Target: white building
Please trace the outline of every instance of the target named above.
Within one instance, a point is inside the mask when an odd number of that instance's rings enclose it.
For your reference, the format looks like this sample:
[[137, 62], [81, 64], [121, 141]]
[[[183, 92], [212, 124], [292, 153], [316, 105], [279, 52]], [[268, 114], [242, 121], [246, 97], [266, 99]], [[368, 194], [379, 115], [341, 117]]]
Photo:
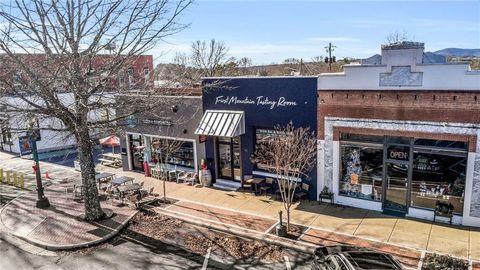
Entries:
[[480, 72], [471, 70], [468, 63], [449, 63], [441, 56], [424, 52], [424, 43], [405, 42], [382, 47], [382, 53], [365, 60], [360, 64], [346, 65], [341, 73], [320, 74], [318, 80], [318, 133], [319, 137], [318, 186], [327, 186], [335, 193], [335, 203], [386, 212], [390, 214], [403, 215], [433, 220], [436, 205], [452, 207], [453, 223], [480, 227]]

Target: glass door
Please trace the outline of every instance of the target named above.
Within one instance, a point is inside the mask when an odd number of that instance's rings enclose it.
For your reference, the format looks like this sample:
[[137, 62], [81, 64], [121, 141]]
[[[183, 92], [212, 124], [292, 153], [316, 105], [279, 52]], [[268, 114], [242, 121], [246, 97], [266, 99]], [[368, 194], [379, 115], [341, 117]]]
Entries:
[[217, 140], [217, 161], [219, 170], [218, 174], [219, 178], [231, 180], [241, 181], [241, 170], [240, 147], [238, 138], [229, 138], [219, 137]]
[[409, 181], [408, 182], [409, 169], [409, 165], [404, 163], [386, 162], [385, 189], [384, 210], [391, 210], [406, 213], [407, 211], [407, 200]]
[[241, 181], [241, 165], [240, 146], [239, 139], [237, 136], [236, 138], [232, 138], [232, 155], [233, 159], [232, 160], [233, 176], [233, 180], [240, 181]]
[[130, 152], [131, 156], [131, 160], [132, 170], [143, 171], [144, 152], [144, 148], [143, 137], [140, 135], [129, 135]]

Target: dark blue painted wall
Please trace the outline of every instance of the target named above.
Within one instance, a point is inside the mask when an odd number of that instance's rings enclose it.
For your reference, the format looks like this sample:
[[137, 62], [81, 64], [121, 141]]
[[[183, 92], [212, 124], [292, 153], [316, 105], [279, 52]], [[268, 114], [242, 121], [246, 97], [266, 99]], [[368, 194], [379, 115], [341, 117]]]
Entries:
[[[317, 77], [266, 77], [264, 78], [239, 78], [217, 79], [209, 78], [203, 80], [203, 110], [213, 109], [218, 110], [240, 110], [245, 112], [245, 134], [241, 136], [241, 144], [242, 174], [251, 174], [253, 168], [250, 159], [254, 151], [255, 135], [255, 128], [272, 128], [277, 125], [285, 125], [291, 121], [297, 127], [309, 127], [316, 135], [317, 125]], [[317, 194], [316, 179], [317, 170], [315, 165], [310, 174], [310, 179], [303, 180], [311, 185], [310, 199], [316, 199]], [[208, 138], [206, 145], [206, 157], [214, 162], [214, 138]], [[208, 85], [215, 85], [213, 88]]]

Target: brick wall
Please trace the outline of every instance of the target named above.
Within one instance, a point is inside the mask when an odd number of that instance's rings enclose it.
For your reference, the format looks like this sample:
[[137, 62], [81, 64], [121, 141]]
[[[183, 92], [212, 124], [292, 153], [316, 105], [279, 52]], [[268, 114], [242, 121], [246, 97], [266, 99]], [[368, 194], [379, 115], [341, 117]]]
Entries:
[[332, 91], [320, 90], [318, 94], [318, 135], [319, 139], [324, 139], [324, 121], [325, 117], [342, 117], [375, 119], [425, 121], [465, 123], [480, 124], [480, 92], [444, 91], [408, 91], [404, 90], [398, 91], [372, 91], [350, 90], [338, 90]]

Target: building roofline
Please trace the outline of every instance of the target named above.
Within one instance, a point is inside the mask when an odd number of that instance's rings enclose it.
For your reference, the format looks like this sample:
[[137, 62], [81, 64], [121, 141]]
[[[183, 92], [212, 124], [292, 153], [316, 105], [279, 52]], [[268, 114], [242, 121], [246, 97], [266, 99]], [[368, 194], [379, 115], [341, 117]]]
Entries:
[[217, 80], [226, 79], [261, 79], [280, 78], [300, 79], [305, 78], [317, 78], [318, 76], [319, 75], [315, 76], [255, 76], [251, 75], [253, 76], [236, 76], [216, 77], [201, 77], [201, 80], [212, 79], [219, 79]]

